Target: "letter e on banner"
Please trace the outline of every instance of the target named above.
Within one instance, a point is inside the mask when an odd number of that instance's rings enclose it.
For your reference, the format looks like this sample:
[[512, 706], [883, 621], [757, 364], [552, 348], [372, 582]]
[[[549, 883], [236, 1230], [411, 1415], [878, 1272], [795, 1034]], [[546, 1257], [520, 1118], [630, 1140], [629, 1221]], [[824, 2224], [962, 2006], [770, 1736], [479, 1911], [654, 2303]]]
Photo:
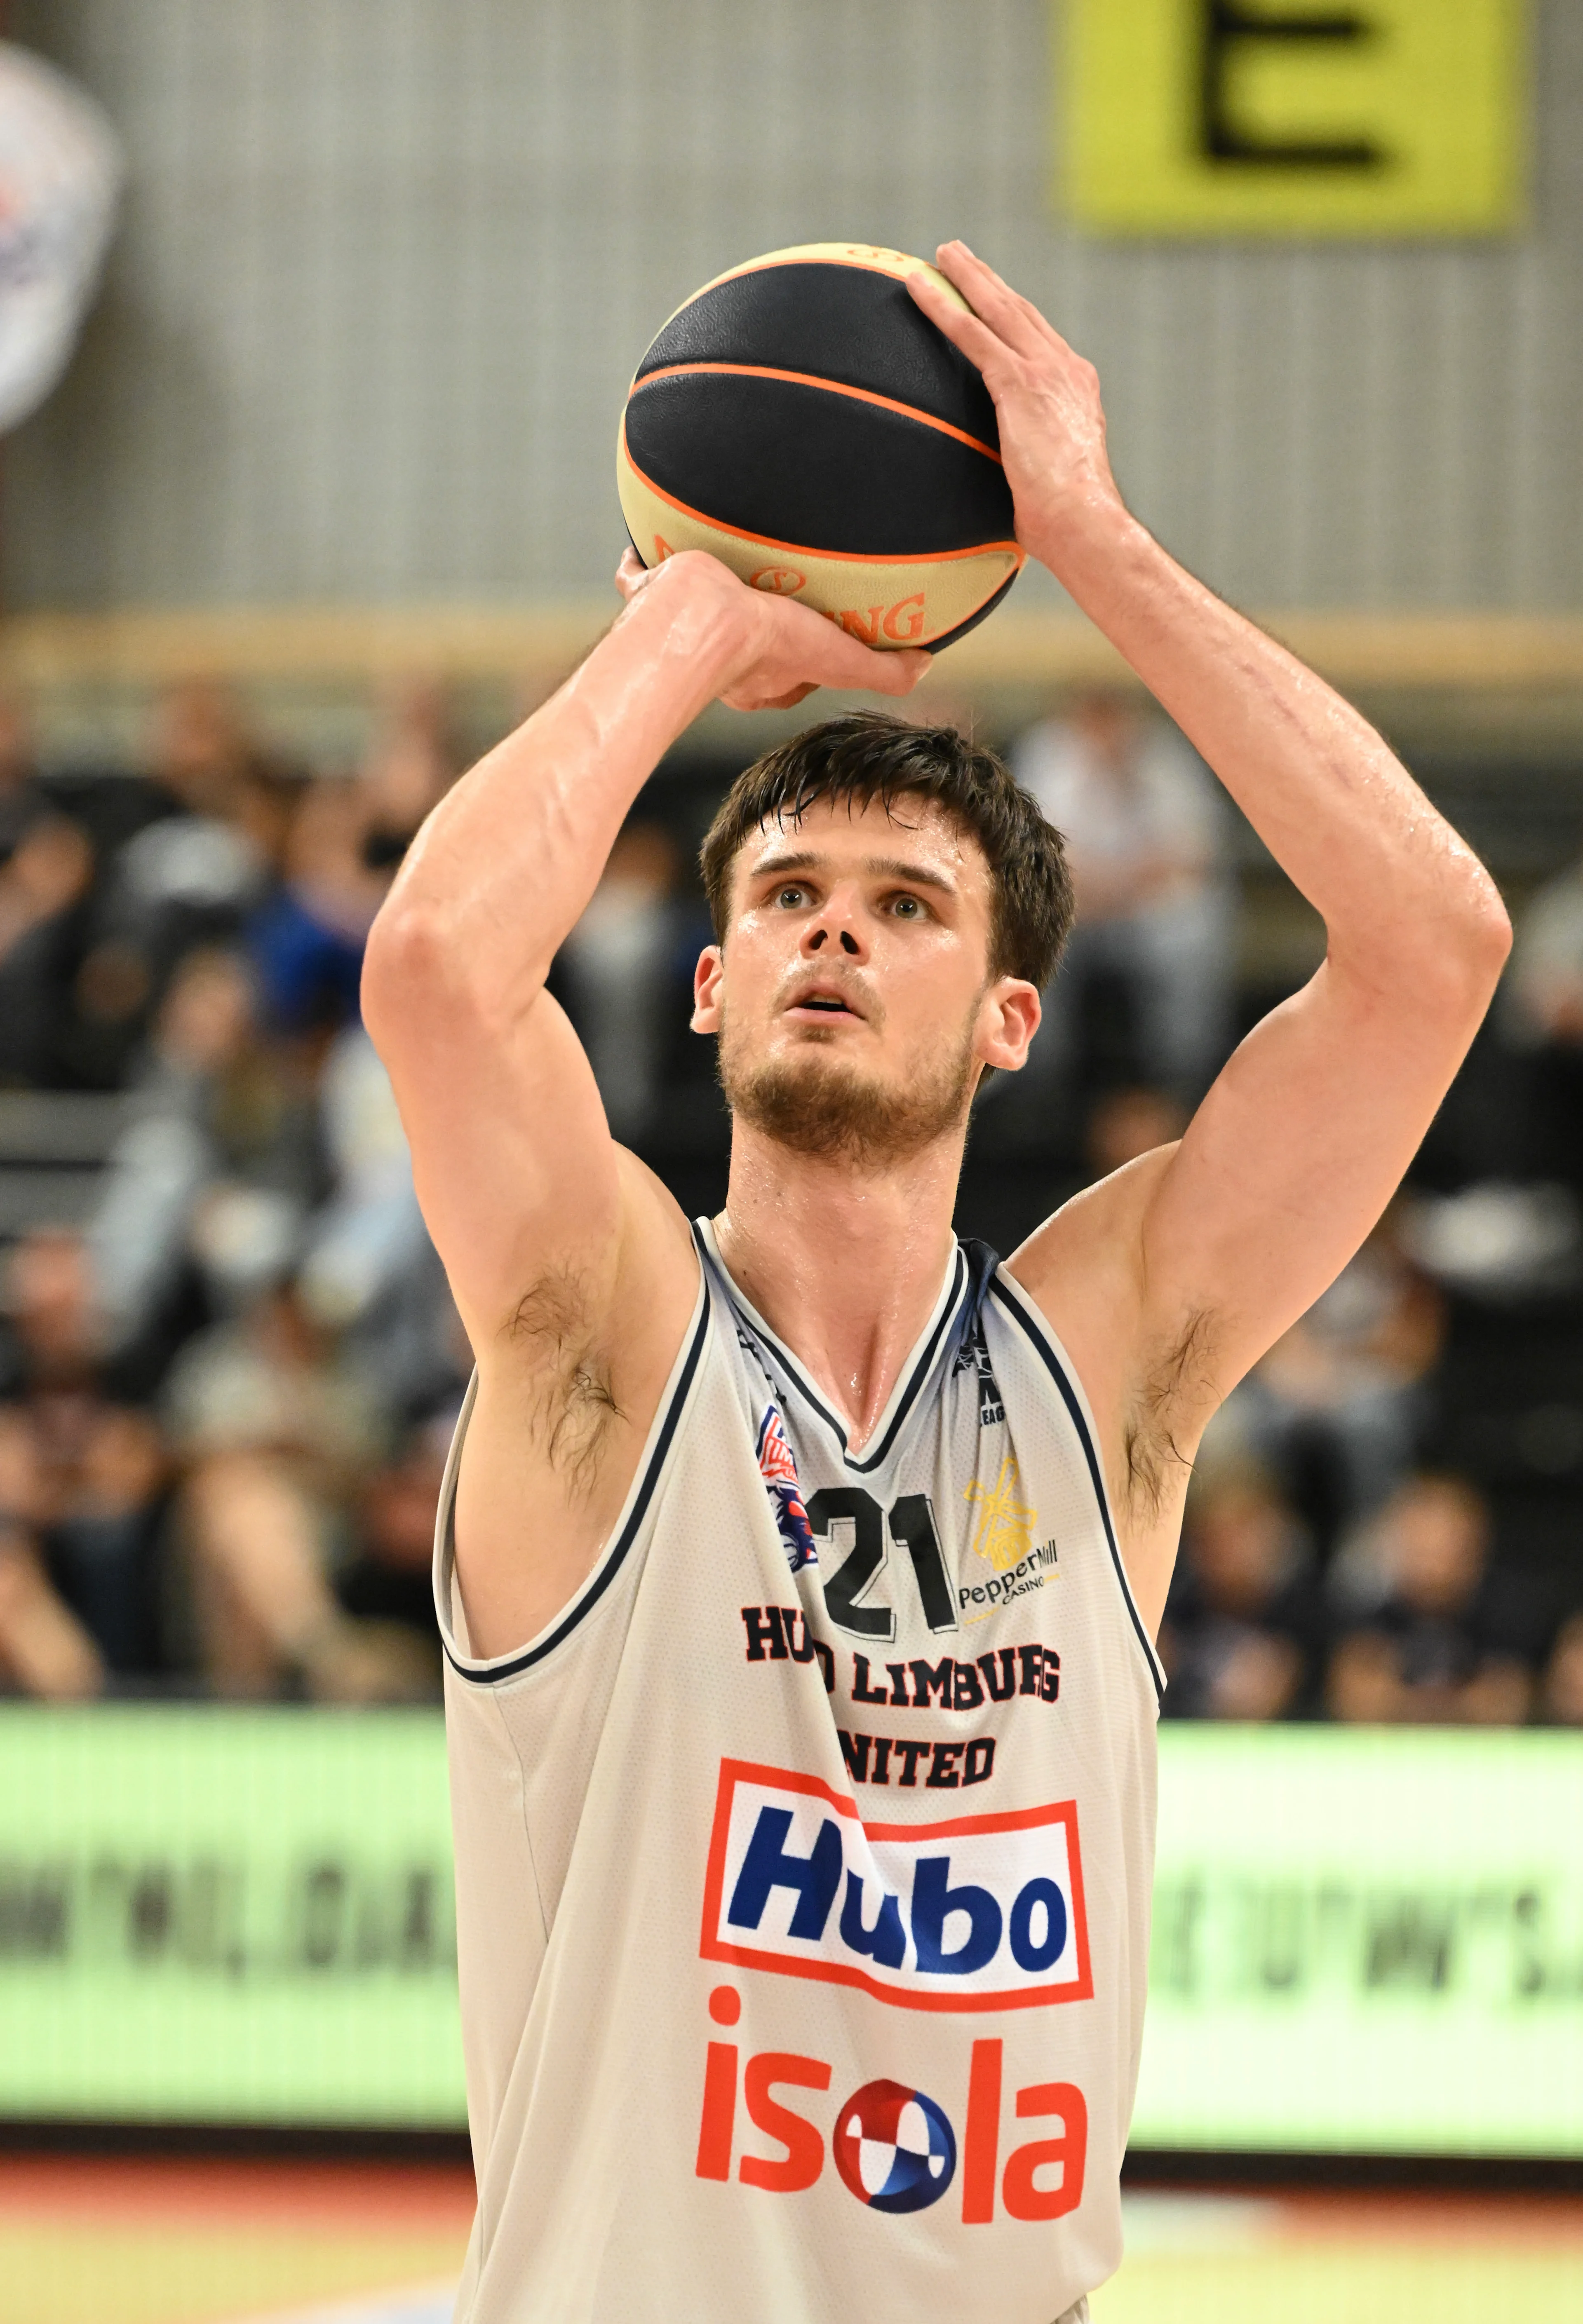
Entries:
[[1086, 226], [1110, 234], [1358, 235], [1501, 234], [1521, 223], [1531, 97], [1526, 9], [1506, 0], [1061, 0], [1057, 88], [1062, 111], [1060, 205]]

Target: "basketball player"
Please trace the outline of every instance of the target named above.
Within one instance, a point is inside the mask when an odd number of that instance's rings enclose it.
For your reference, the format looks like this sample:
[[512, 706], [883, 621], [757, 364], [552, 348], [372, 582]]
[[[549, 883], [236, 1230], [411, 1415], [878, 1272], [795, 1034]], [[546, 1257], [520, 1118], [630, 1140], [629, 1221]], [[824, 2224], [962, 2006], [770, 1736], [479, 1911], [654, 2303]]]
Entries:
[[1509, 942], [1493, 885], [1374, 732], [1323, 684], [1181, 570], [1126, 511], [1109, 472], [1096, 374], [987, 267], [956, 243], [939, 257], [972, 313], [915, 284], [921, 307], [981, 370], [995, 398], [1021, 543], [1051, 568], [1190, 738], [1328, 926], [1325, 964], [1241, 1045], [1183, 1137], [1071, 1201], [1003, 1265], [949, 1229], [974, 1086], [1023, 1065], [1069, 908], [1059, 840], [992, 759], [958, 735], [874, 715], [816, 726], [738, 780], [704, 847], [717, 938], [698, 963], [693, 1027], [716, 1038], [734, 1133], [726, 1209], [690, 1229], [653, 1175], [612, 1143], [588, 1064], [543, 982], [645, 778], [705, 705], [793, 704], [818, 686], [905, 694], [925, 657], [878, 652], [698, 554], [620, 573], [625, 611], [562, 691], [474, 769], [429, 819], [373, 932], [366, 1017], [400, 1094], [424, 1206], [478, 1360], [443, 1499], [436, 1572], [447, 1646], [464, 2042], [480, 2203], [458, 2311], [473, 2324], [1041, 2324], [1073, 2316], [1120, 2259], [1118, 2178], [1140, 2048], [1151, 1873], [1159, 1624], [1193, 1448], [1217, 1404], [1356, 1250], [1399, 1181], [1482, 1017]]

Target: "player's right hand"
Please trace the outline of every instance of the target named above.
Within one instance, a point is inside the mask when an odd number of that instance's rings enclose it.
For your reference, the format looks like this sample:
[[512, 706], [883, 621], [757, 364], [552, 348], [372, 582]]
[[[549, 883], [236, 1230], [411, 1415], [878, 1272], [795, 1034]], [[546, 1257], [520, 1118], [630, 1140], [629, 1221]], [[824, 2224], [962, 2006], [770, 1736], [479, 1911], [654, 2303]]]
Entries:
[[930, 653], [912, 648], [884, 652], [866, 646], [827, 618], [790, 598], [750, 588], [717, 558], [702, 551], [684, 551], [648, 569], [629, 548], [616, 572], [616, 586], [627, 603], [657, 588], [675, 595], [678, 620], [701, 615], [705, 630], [718, 622], [726, 641], [726, 667], [716, 689], [718, 699], [741, 711], [792, 706], [820, 687], [901, 696], [909, 694], [930, 665]]
[[966, 309], [949, 301], [927, 274], [914, 272], [906, 284], [916, 303], [979, 371], [996, 407], [1001, 452], [1007, 483], [1013, 491], [1018, 542], [1060, 576], [1063, 540], [1088, 516], [1130, 521], [1109, 466], [1098, 376], [1092, 364], [1076, 353], [1036, 308], [958, 240], [940, 246], [937, 265], [968, 304]]

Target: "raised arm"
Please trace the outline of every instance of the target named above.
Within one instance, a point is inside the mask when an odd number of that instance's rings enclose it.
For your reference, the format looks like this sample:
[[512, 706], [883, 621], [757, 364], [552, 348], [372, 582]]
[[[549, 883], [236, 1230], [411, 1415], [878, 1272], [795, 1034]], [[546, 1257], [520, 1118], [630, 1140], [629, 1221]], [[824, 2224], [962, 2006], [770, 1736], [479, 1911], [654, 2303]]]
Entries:
[[1187, 1466], [1207, 1417], [1240, 1377], [1338, 1273], [1382, 1212], [1435, 1113], [1489, 1002], [1511, 936], [1494, 883], [1372, 727], [1315, 675], [1179, 567], [1127, 511], [1110, 475], [1097, 376], [1035, 309], [958, 244], [940, 261], [976, 311], [965, 317], [915, 278], [912, 295], [981, 369], [995, 401], [1020, 537], [1111, 641], [1217, 775], [1328, 929], [1328, 957], [1310, 982], [1253, 1030], [1217, 1081], [1178, 1147], [1161, 1149], [1068, 1205], [1016, 1254], [1016, 1271], [1063, 1334], [1096, 1404], [1139, 1601], [1157, 1620], [1168, 1581]]
[[615, 625], [555, 697], [471, 770], [427, 819], [374, 927], [364, 972], [365, 1021], [391, 1074], [412, 1152], [419, 1196], [477, 1360], [480, 1387], [458, 1489], [457, 1552], [474, 1651], [503, 1653], [537, 1631], [578, 1587], [625, 1496], [695, 1296], [697, 1275], [685, 1221], [656, 1178], [612, 1141], [589, 1066], [566, 1018], [543, 987], [554, 954], [588, 903], [625, 814], [663, 752], [715, 696], [746, 709], [794, 701], [819, 684], [904, 694], [928, 662], [923, 653], [875, 654], [801, 606], [746, 589], [713, 559], [692, 553], [646, 573], [629, 556], [619, 577], [628, 604]]

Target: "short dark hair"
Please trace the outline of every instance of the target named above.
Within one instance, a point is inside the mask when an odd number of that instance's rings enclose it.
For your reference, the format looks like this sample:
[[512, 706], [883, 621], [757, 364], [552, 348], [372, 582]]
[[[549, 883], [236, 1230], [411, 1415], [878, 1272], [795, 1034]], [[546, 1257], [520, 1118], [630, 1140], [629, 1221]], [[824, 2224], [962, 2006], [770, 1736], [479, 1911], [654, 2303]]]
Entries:
[[724, 942], [728, 922], [731, 871], [739, 850], [753, 832], [769, 823], [795, 824], [811, 805], [825, 799], [863, 808], [877, 798], [890, 814], [896, 800], [911, 795], [935, 803], [977, 842], [987, 862], [994, 888], [989, 965], [991, 977], [1013, 975], [1042, 989], [1052, 974], [1073, 918], [1072, 890], [1060, 835], [1047, 822], [1032, 795], [1018, 786], [999, 757], [949, 725], [916, 724], [890, 714], [865, 710], [824, 721], [774, 749], [738, 775], [712, 822], [700, 849], [700, 864], [717, 940]]

